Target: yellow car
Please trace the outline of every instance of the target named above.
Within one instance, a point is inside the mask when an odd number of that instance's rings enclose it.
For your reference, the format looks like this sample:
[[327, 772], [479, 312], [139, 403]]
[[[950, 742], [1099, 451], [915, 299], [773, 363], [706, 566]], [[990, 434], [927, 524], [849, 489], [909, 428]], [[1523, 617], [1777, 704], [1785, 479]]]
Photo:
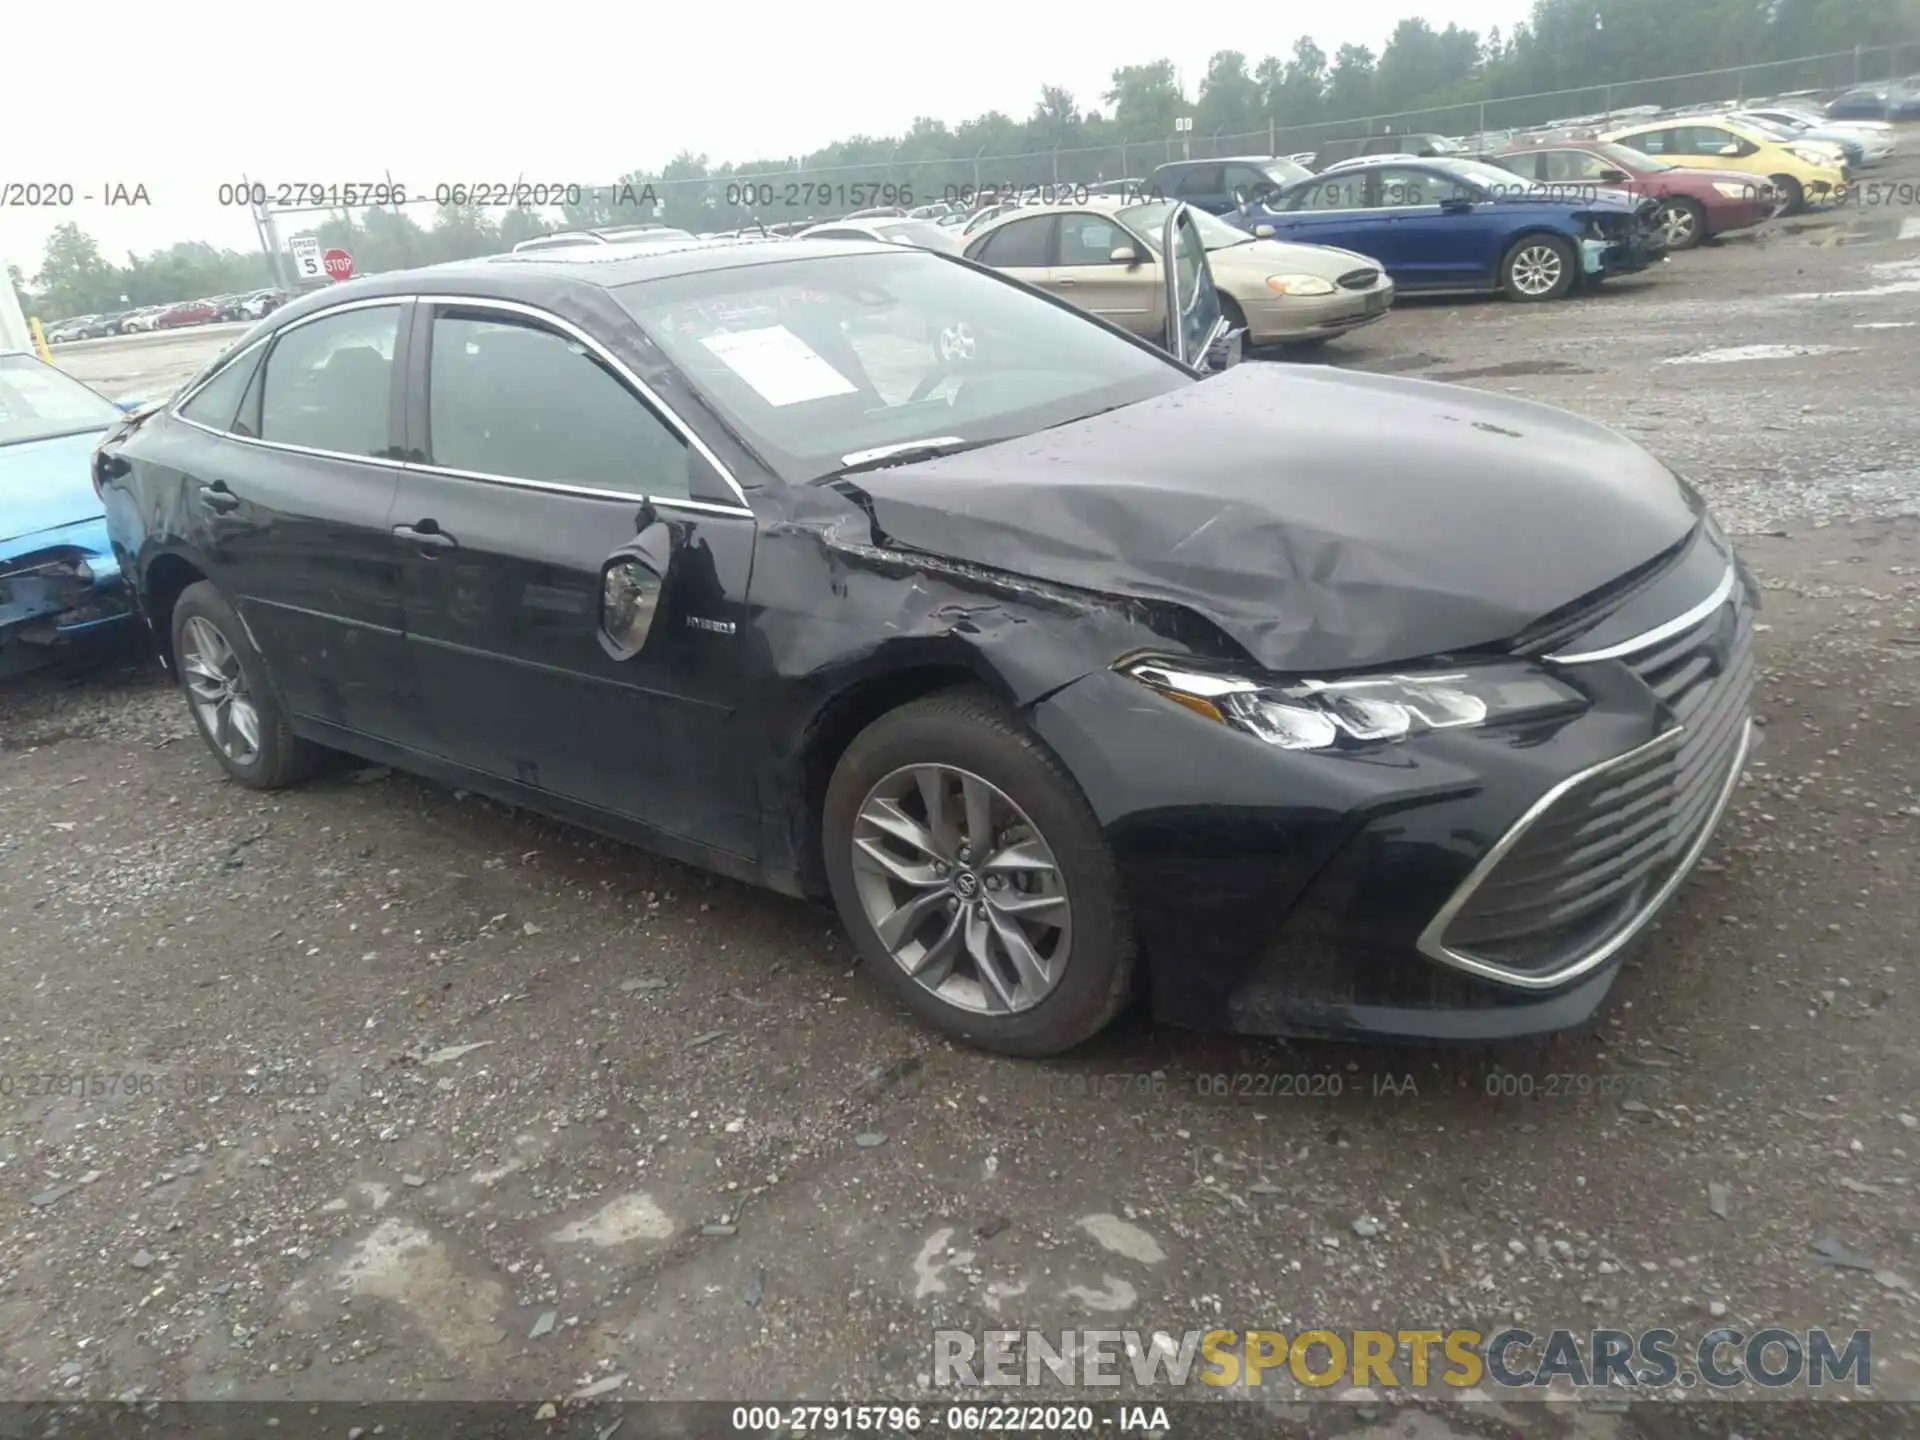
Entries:
[[1603, 140], [1626, 145], [1681, 167], [1742, 171], [1771, 179], [1780, 201], [1781, 213], [1798, 213], [1809, 205], [1830, 203], [1843, 194], [1847, 175], [1836, 150], [1826, 144], [1777, 140], [1750, 126], [1714, 117], [1687, 117], [1651, 121], [1605, 134]]

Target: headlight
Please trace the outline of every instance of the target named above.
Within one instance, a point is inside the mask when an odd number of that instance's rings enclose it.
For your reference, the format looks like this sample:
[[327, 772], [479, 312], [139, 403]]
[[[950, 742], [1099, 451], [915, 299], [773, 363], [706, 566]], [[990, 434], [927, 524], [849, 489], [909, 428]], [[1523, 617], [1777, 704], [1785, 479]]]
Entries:
[[1744, 184], [1737, 182], [1713, 182], [1712, 188], [1721, 196], [1731, 199], [1741, 199], [1762, 194], [1771, 188], [1764, 184], [1757, 185]]
[[1281, 275], [1268, 277], [1265, 284], [1278, 294], [1305, 297], [1334, 295], [1336, 288], [1333, 283], [1320, 277], [1308, 275]]
[[1822, 168], [1832, 168], [1837, 162], [1836, 157], [1828, 152], [1797, 146], [1789, 146], [1790, 152], [1803, 161]]
[[1516, 662], [1478, 665], [1443, 672], [1379, 675], [1329, 681], [1302, 679], [1267, 684], [1230, 676], [1191, 671], [1172, 661], [1146, 660], [1130, 664], [1123, 673], [1199, 714], [1288, 750], [1328, 750], [1398, 741], [1436, 730], [1462, 728], [1578, 711], [1587, 703], [1579, 692], [1534, 667]]

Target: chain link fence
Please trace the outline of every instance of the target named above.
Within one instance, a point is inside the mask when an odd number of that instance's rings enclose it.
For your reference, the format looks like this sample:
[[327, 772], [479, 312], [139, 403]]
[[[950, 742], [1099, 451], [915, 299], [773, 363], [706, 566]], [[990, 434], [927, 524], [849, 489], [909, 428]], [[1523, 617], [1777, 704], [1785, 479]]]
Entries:
[[[1311, 151], [1327, 140], [1362, 134], [1435, 132], [1458, 136], [1505, 131], [1642, 106], [1665, 108], [1810, 91], [1824, 93], [1920, 70], [1920, 42], [1897, 46], [1867, 47], [1765, 63], [1455, 103], [1300, 126], [1275, 126], [1230, 133], [1189, 133], [1103, 146], [929, 160], [890, 159], [836, 166], [808, 166], [648, 182], [639, 197], [594, 220], [612, 224], [651, 220], [698, 231], [725, 231], [751, 224], [825, 218], [872, 206], [922, 204], [943, 200], [969, 200], [988, 187], [1074, 186], [1143, 178], [1167, 161], [1254, 154], [1284, 155]], [[407, 208], [435, 208], [432, 195], [410, 199]], [[314, 215], [306, 210], [273, 212], [275, 218]], [[286, 234], [313, 225], [308, 221], [284, 227]], [[606, 185], [587, 185], [586, 192], [606, 191]]]

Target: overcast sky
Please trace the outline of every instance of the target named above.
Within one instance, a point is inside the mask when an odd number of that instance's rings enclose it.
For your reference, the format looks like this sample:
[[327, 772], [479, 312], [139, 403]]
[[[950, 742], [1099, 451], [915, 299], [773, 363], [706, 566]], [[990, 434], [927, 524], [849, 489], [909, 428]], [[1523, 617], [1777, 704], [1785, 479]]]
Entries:
[[1525, 18], [1529, 0], [1347, 0], [1336, 6], [1210, 5], [1180, 24], [1154, 24], [1155, 6], [1108, 12], [987, 0], [960, 6], [902, 6], [895, 0], [843, 0], [831, 9], [783, 4], [450, 6], [414, 0], [330, 4], [281, 0], [139, 0], [24, 0], [6, 7], [6, 120], [0, 130], [0, 182], [61, 181], [99, 197], [109, 184], [145, 185], [152, 206], [128, 209], [80, 201], [68, 212], [0, 207], [0, 256], [34, 274], [49, 231], [74, 219], [116, 260], [188, 238], [244, 249], [258, 244], [246, 209], [223, 211], [215, 201], [221, 181], [377, 181], [385, 170], [416, 194], [447, 182], [606, 180], [635, 167], [655, 169], [684, 147], [718, 162], [809, 150], [856, 133], [899, 134], [920, 114], [955, 123], [996, 108], [1023, 119], [1047, 83], [1067, 86], [1083, 108], [1098, 106], [1114, 67], [1170, 56], [1191, 95], [1214, 51], [1289, 54], [1302, 23], [1329, 54], [1348, 41], [1379, 48], [1404, 16], [1481, 30]]

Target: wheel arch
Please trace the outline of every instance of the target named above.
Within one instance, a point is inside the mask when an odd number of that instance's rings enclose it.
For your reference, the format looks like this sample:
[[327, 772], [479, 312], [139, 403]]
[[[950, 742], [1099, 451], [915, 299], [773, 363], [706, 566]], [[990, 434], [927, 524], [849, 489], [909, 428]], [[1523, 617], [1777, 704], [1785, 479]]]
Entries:
[[209, 579], [206, 570], [191, 557], [172, 551], [153, 556], [142, 568], [140, 590], [142, 606], [151, 625], [156, 649], [170, 671], [175, 665], [172, 641], [172, 615], [181, 594], [191, 585]]
[[824, 693], [797, 728], [784, 810], [790, 818], [788, 842], [801, 888], [808, 895], [825, 896], [828, 892], [821, 833], [827, 788], [838, 763], [858, 735], [883, 716], [907, 704], [945, 690], [978, 685], [1012, 706], [1016, 701], [1011, 689], [977, 652], [965, 647], [940, 647], [930, 650], [917, 648], [882, 665], [861, 668]]

